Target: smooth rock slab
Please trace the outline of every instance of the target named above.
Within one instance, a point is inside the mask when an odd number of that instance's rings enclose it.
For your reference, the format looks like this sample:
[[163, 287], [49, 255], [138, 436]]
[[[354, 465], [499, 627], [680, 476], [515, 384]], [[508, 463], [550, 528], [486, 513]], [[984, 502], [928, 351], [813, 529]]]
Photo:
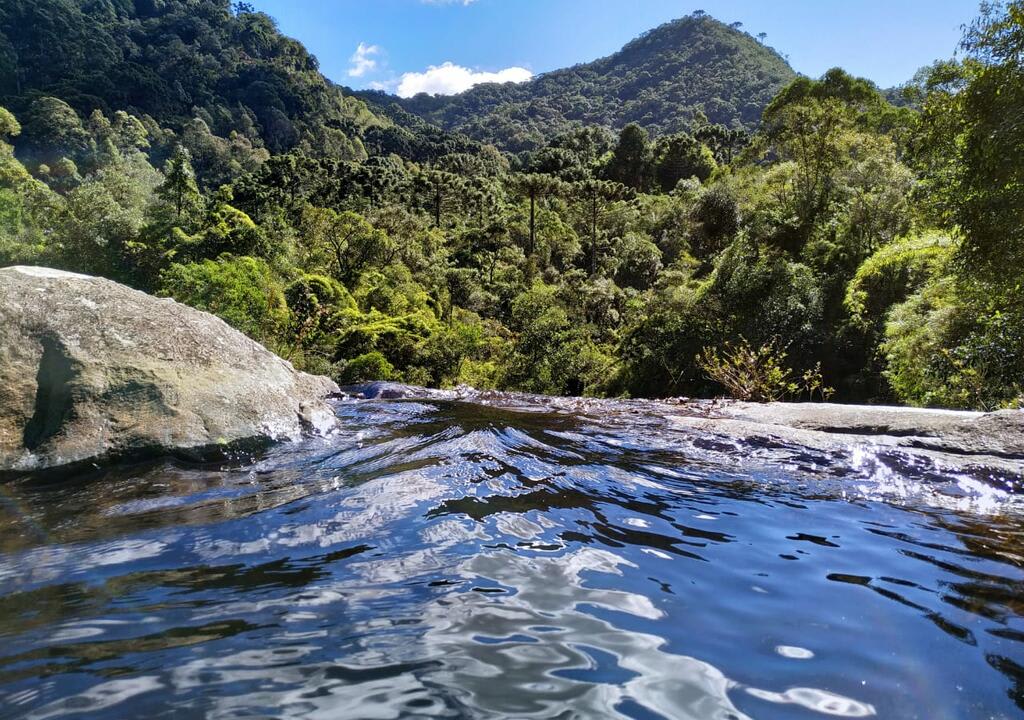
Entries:
[[939, 460], [946, 468], [989, 468], [1016, 476], [1024, 476], [1024, 410], [1006, 410], [992, 413], [901, 407], [844, 405], [821, 403], [754, 403], [730, 401], [690, 401], [674, 407], [667, 415], [675, 425], [726, 437], [784, 442], [825, 451], [858, 447], [889, 448]]
[[135, 455], [177, 451], [207, 452], [249, 441], [296, 440], [306, 434], [323, 435], [334, 431], [337, 419], [326, 398], [339, 389], [330, 379], [299, 373], [288, 363], [217, 318], [167, 299], [159, 299], [109, 280], [38, 267], [0, 268], [0, 474], [7, 475]]

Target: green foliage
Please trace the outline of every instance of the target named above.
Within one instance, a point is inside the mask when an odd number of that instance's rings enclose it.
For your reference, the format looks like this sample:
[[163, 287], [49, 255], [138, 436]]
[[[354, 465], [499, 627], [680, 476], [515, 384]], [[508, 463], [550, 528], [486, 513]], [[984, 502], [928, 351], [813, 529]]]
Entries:
[[509, 355], [505, 360], [505, 370], [500, 381], [503, 386], [530, 392], [583, 395], [597, 393], [606, 380], [613, 363], [612, 359], [593, 339], [588, 329], [572, 323], [565, 307], [557, 298], [555, 289], [549, 286], [537, 285], [516, 298], [511, 309], [510, 326], [516, 333]]
[[[893, 311], [886, 333], [887, 376], [899, 398], [918, 404], [978, 407], [985, 408], [1019, 401], [1024, 370], [1024, 314], [1021, 310], [1022, 285], [1019, 268], [1024, 267], [1024, 146], [1016, 119], [1024, 115], [1024, 70], [1021, 63], [1021, 48], [1024, 41], [1024, 4], [1017, 0], [1002, 4], [983, 3], [981, 16], [968, 28], [962, 45], [967, 55], [961, 63], [939, 63], [924, 74], [918, 89], [922, 111], [912, 142], [914, 165], [922, 177], [922, 203], [926, 215], [934, 222], [958, 226], [959, 237], [946, 270]], [[926, 353], [911, 360], [917, 350]]]
[[161, 294], [216, 315], [238, 329], [265, 343], [273, 343], [288, 320], [288, 311], [281, 286], [276, 281], [270, 268], [264, 261], [256, 258], [225, 255], [218, 259], [183, 265], [174, 264], [161, 274]]
[[717, 256], [721, 251], [735, 236], [740, 228], [740, 222], [738, 205], [736, 200], [728, 189], [722, 186], [715, 186], [700, 193], [691, 211], [691, 217], [694, 223], [693, 233], [690, 238], [690, 251], [696, 258], [704, 260]]
[[202, 207], [202, 197], [197, 186], [189, 152], [179, 144], [163, 169], [164, 181], [156, 190], [157, 196], [173, 210], [175, 224], [189, 226]]
[[638, 124], [630, 123], [621, 131], [618, 143], [605, 169], [607, 178], [638, 191], [645, 191], [651, 185], [652, 153], [647, 132]]
[[326, 208], [308, 207], [303, 211], [300, 222], [299, 263], [302, 267], [332, 276], [343, 283], [351, 284], [365, 268], [385, 258], [391, 249], [391, 243], [386, 234], [370, 225], [365, 218], [351, 211], [339, 212]]
[[1016, 121], [1021, 116], [1021, 2], [989, 7], [967, 33], [963, 62], [936, 64], [898, 97], [837, 69], [819, 79], [795, 78], [779, 56], [741, 32], [697, 13], [646, 34], [609, 58], [517, 85], [484, 85], [456, 97], [397, 99], [369, 93], [375, 112], [326, 81], [301, 45], [280, 35], [268, 16], [218, 0], [162, 0], [156, 3], [19, 0], [0, 6], [0, 69], [0, 97], [14, 112], [0, 108], [0, 263], [33, 262], [106, 276], [210, 310], [306, 369], [351, 382], [380, 379], [444, 386], [460, 384], [562, 394], [709, 395], [722, 391], [757, 399], [828, 394], [823, 377], [836, 384], [838, 399], [990, 408], [1018, 401], [1024, 370], [1022, 147]]
[[20, 124], [12, 113], [5, 108], [0, 108], [0, 138], [7, 139], [12, 138], [21, 134], [21, 128]]
[[1017, 281], [1006, 274], [1006, 267], [1024, 267], [1024, 140], [1016, 119], [1024, 116], [1024, 67], [1021, 62], [1021, 45], [1024, 41], [1024, 2], [1014, 0], [1004, 5], [984, 3], [982, 15], [969, 27], [963, 45], [969, 56], [961, 65], [940, 64], [927, 76], [923, 118], [917, 138], [919, 163], [941, 217], [957, 223], [965, 234], [960, 249], [961, 261], [971, 274], [983, 274], [986, 281], [998, 284]]
[[758, 347], [752, 347], [742, 336], [737, 344], [726, 342], [722, 348], [704, 348], [697, 358], [697, 363], [710, 378], [722, 386], [735, 399], [756, 402], [774, 402], [806, 392], [813, 399], [817, 392], [824, 401], [832, 395], [832, 389], [825, 386], [821, 376], [820, 364], [797, 378], [791, 368], [786, 367], [787, 352], [776, 337]]
[[670, 192], [678, 186], [680, 181], [695, 178], [702, 182], [707, 181], [718, 166], [712, 150], [687, 133], [680, 133], [660, 138], [653, 149], [653, 175], [662, 192]]
[[621, 240], [616, 250], [617, 266], [614, 279], [621, 287], [630, 287], [640, 290], [647, 290], [653, 286], [662, 268], [662, 254], [660, 249], [651, 241], [634, 233], [631, 233]]
[[886, 359], [886, 376], [899, 400], [914, 405], [948, 407], [964, 407], [988, 410], [1017, 403], [1024, 395], [1024, 360], [1021, 351], [1024, 346], [1024, 310], [1019, 293], [1010, 301], [981, 294], [978, 287], [965, 286], [952, 277], [944, 276], [934, 280], [891, 311], [881, 349]]
[[[369, 128], [391, 124], [320, 76], [316, 61], [301, 44], [280, 34], [269, 15], [248, 11], [232, 13], [228, 0], [162, 0], [158, 2], [81, 2], [65, 0], [19, 0], [0, 7], [0, 41], [5, 69], [0, 87], [0, 102], [19, 112], [30, 110], [22, 120], [26, 152], [37, 162], [50, 162], [63, 154], [76, 160], [87, 141], [72, 112], [127, 110], [182, 133], [183, 140], [196, 159], [206, 161], [207, 152], [198, 146], [210, 143], [188, 127], [199, 119], [232, 156], [231, 146], [265, 148], [274, 154], [299, 148], [343, 159], [362, 159], [366, 155], [359, 136]], [[235, 170], [229, 162], [215, 169], [214, 187]]]
[[390, 381], [399, 379], [399, 375], [391, 364], [380, 352], [373, 351], [354, 358], [344, 363], [335, 379], [340, 385], [348, 385], [371, 381]]
[[878, 325], [891, 307], [901, 302], [927, 282], [937, 276], [946, 268], [953, 246], [952, 240], [944, 233], [930, 232], [920, 235], [910, 236], [883, 247], [862, 263], [848, 285], [844, 301], [853, 321], [864, 326]]
[[709, 297], [698, 287], [694, 287], [685, 274], [674, 273], [663, 277], [661, 283], [642, 315], [626, 330], [619, 352], [622, 364], [613, 386], [617, 391], [639, 397], [660, 397], [687, 394], [706, 395], [714, 390], [693, 360], [705, 346], [717, 342], [726, 333], [716, 299]]
[[806, 265], [790, 261], [782, 252], [741, 237], [727, 248], [719, 258], [705, 291], [708, 299], [716, 302], [733, 336], [742, 336], [757, 344], [767, 344], [774, 335], [783, 338], [796, 355], [801, 367], [805, 367], [817, 356], [827, 331], [824, 322], [824, 299], [818, 279]]
[[75, 110], [63, 100], [53, 97], [41, 96], [32, 101], [24, 114], [20, 142], [30, 165], [48, 164], [52, 165], [64, 158], [76, 161], [83, 159], [89, 149], [89, 135]]

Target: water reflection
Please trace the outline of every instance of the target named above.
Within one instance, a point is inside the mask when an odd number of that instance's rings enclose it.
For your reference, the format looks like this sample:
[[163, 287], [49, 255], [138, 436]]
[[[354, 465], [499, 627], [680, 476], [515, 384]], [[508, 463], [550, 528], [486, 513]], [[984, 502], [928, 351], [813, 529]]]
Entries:
[[812, 717], [1010, 718], [1024, 709], [1024, 539], [1017, 498], [1000, 484], [950, 475], [918, 458], [892, 456], [860, 447], [835, 455], [781, 444], [752, 446], [682, 430], [638, 404], [475, 403], [429, 399], [341, 403], [338, 411], [351, 431], [340, 438], [275, 449], [262, 457], [201, 466], [163, 460], [56, 483], [30, 477], [4, 486], [0, 515], [0, 717], [284, 717], [307, 718], [496, 717], [770, 718]]

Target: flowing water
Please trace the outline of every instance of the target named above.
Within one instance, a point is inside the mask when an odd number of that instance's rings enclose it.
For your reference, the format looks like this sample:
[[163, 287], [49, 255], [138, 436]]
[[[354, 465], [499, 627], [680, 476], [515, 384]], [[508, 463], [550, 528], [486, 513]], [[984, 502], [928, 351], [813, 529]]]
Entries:
[[1024, 518], [1015, 490], [1021, 478], [949, 473], [919, 459], [862, 448], [828, 455], [782, 444], [759, 445], [687, 431], [652, 404], [510, 398], [424, 396], [418, 399], [341, 401], [337, 408], [346, 429], [336, 438], [278, 447], [256, 458], [212, 465], [166, 460], [124, 466], [70, 479], [27, 478], [0, 486], [0, 717], [6, 718], [527, 718], [1015, 718], [1024, 715]]

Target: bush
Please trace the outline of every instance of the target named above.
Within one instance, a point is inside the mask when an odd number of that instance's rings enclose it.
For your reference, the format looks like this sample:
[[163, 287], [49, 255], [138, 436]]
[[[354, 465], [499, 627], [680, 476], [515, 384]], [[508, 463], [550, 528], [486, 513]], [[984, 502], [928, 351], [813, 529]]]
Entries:
[[363, 382], [378, 381], [389, 381], [396, 380], [399, 375], [394, 367], [381, 353], [374, 351], [354, 358], [344, 363], [340, 371], [335, 378], [339, 385], [349, 385]]
[[160, 275], [160, 295], [171, 297], [185, 304], [217, 315], [237, 329], [262, 342], [270, 342], [278, 337], [288, 320], [288, 312], [282, 289], [267, 264], [262, 259], [225, 255], [215, 260], [205, 260], [200, 263], [172, 265]]
[[881, 347], [886, 363], [885, 375], [899, 400], [914, 405], [988, 410], [1017, 404], [1024, 393], [1024, 305], [1018, 292], [1015, 297], [1003, 298], [985, 291], [989, 286], [977, 287], [959, 282], [955, 277], [939, 277], [892, 310], [885, 328], [885, 340]]
[[793, 370], [785, 365], [787, 354], [776, 339], [755, 349], [743, 338], [736, 344], [727, 342], [721, 351], [713, 348], [704, 348], [697, 358], [697, 363], [711, 379], [723, 386], [734, 399], [756, 402], [775, 402], [787, 397], [807, 392], [813, 401], [816, 392], [824, 400], [831, 396], [832, 389], [824, 386], [820, 371], [820, 365], [798, 377], [794, 375]]

